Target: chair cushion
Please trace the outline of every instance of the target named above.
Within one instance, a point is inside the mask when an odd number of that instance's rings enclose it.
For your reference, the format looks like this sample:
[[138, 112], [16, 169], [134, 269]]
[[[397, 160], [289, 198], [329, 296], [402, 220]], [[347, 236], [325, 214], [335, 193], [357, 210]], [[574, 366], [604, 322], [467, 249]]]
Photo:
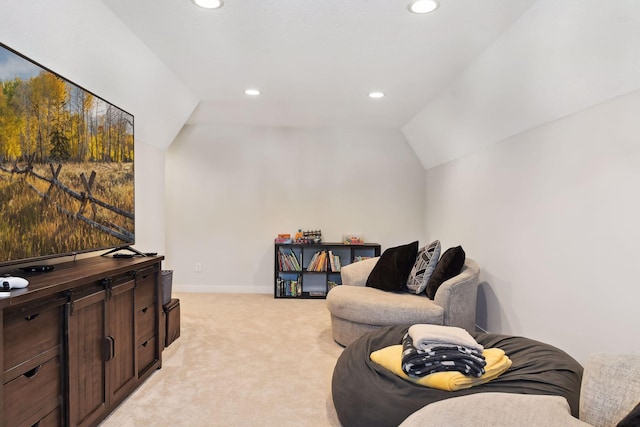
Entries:
[[333, 316], [359, 323], [382, 326], [387, 325], [394, 325], [410, 323], [420, 323], [443, 324], [444, 309], [433, 302], [421, 296], [405, 292], [397, 293], [383, 291], [375, 288], [343, 285], [333, 288], [327, 295], [327, 307]]

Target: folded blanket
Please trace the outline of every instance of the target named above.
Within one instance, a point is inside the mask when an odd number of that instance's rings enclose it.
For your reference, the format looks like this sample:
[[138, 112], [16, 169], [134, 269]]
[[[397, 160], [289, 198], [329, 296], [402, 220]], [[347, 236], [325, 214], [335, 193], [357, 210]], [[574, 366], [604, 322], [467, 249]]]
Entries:
[[426, 324], [415, 324], [409, 327], [409, 334], [413, 340], [414, 346], [418, 349], [423, 349], [433, 344], [460, 345], [475, 350], [480, 353], [483, 351], [483, 347], [464, 329], [457, 327]]
[[413, 345], [413, 341], [408, 332], [403, 337], [402, 369], [407, 375], [418, 377], [445, 371], [457, 371], [467, 375], [479, 377], [484, 373], [485, 359], [481, 352], [458, 345], [448, 345], [434, 344], [427, 346], [428, 350], [419, 350]]
[[441, 362], [437, 362], [430, 364], [425, 364], [421, 363], [416, 365], [410, 363], [402, 364], [403, 371], [412, 377], [421, 377], [435, 373], [452, 371], [460, 373], [467, 376], [480, 377], [484, 372], [483, 368], [474, 365], [470, 363], [466, 363], [461, 361], [445, 361]]
[[465, 389], [478, 385], [486, 383], [496, 378], [511, 367], [512, 362], [501, 348], [490, 348], [483, 351], [483, 355], [486, 361], [485, 372], [480, 378], [466, 376], [458, 372], [439, 372], [418, 378], [410, 377], [403, 371], [401, 366], [402, 356], [402, 345], [393, 345], [371, 353], [370, 359], [398, 376], [419, 385], [441, 390], [449, 391], [453, 391]]

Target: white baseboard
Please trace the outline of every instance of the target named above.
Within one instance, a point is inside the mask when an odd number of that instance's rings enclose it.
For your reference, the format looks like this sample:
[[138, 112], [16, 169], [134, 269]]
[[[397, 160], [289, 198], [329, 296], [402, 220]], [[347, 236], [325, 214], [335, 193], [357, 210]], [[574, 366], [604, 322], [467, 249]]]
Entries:
[[273, 294], [273, 288], [262, 287], [258, 286], [220, 286], [198, 285], [174, 285], [172, 287], [172, 291], [176, 292], [195, 293], [241, 293], [264, 294]]

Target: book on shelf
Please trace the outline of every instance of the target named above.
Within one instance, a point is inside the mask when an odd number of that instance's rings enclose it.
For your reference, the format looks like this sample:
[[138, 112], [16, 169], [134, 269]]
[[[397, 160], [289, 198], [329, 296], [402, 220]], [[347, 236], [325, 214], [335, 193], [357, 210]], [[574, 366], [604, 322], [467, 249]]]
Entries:
[[323, 272], [327, 271], [334, 272], [340, 272], [341, 268], [341, 264], [339, 256], [335, 254], [330, 250], [328, 251], [324, 250], [315, 252], [309, 262], [306, 270], [310, 272]]
[[283, 234], [278, 234], [276, 238], [274, 240], [275, 243], [284, 244], [289, 244], [293, 242], [293, 241], [290, 234], [286, 234], [282, 233]]
[[281, 244], [289, 244], [293, 243], [292, 239], [290, 238], [275, 238], [274, 241], [274, 243]]
[[278, 277], [276, 285], [276, 297], [300, 297], [302, 294], [302, 281], [299, 275], [296, 280], [289, 280]]
[[289, 248], [279, 248], [278, 255], [278, 262], [280, 271], [301, 271], [301, 267], [298, 259], [294, 252]]
[[313, 271], [318, 272], [318, 271], [322, 271], [322, 266], [324, 257], [324, 253], [325, 252], [322, 251], [318, 252], [318, 256], [316, 260], [316, 262], [313, 267]]
[[326, 296], [326, 292], [320, 291], [310, 291], [309, 294], [309, 296], [314, 297], [322, 297]]
[[357, 262], [372, 258], [371, 256], [355, 256], [353, 260], [354, 263]]
[[314, 272], [320, 272], [327, 271], [328, 256], [326, 251], [319, 251], [314, 253], [307, 267], [307, 271]]
[[340, 272], [341, 270], [341, 264], [339, 255], [334, 254], [333, 255], [331, 251], [329, 251], [329, 256], [331, 263], [331, 272]]
[[315, 252], [309, 262], [307, 266], [307, 271], [315, 271], [314, 269], [316, 264], [319, 257], [319, 252]]
[[320, 258], [319, 265], [317, 271], [327, 271], [327, 266], [328, 258], [327, 253], [326, 251], [322, 251], [321, 256], [321, 260]]
[[333, 253], [330, 249], [328, 252], [329, 263], [330, 265], [330, 271], [334, 272], [336, 269], [335, 261]]

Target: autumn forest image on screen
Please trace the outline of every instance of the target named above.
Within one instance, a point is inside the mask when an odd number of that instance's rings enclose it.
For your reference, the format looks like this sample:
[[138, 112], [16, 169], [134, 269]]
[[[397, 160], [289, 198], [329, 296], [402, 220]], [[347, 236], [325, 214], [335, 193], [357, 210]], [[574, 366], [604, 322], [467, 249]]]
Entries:
[[36, 64], [0, 44], [0, 263], [24, 259], [81, 252], [98, 249], [134, 244], [134, 121], [133, 116], [74, 84]]

